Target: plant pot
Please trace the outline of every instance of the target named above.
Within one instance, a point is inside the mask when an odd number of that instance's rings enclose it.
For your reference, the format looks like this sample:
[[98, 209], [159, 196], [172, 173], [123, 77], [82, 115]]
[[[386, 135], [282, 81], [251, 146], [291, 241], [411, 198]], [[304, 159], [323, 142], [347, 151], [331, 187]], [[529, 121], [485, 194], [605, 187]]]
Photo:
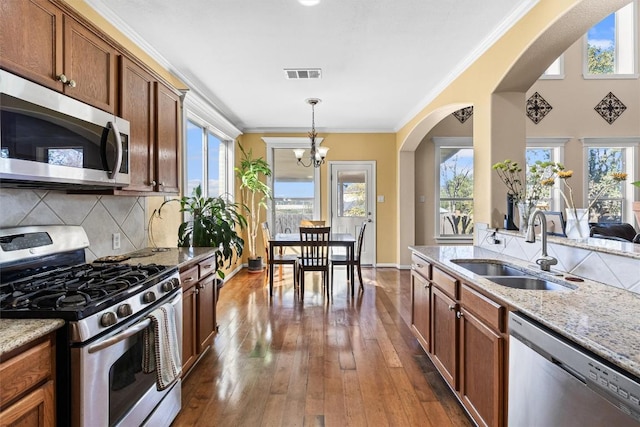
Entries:
[[640, 201], [634, 201], [633, 204], [633, 210], [636, 220], [636, 225], [639, 229], [640, 227]]
[[258, 257], [256, 258], [249, 258], [248, 261], [248, 272], [251, 273], [261, 273], [263, 270], [263, 266], [262, 257]]

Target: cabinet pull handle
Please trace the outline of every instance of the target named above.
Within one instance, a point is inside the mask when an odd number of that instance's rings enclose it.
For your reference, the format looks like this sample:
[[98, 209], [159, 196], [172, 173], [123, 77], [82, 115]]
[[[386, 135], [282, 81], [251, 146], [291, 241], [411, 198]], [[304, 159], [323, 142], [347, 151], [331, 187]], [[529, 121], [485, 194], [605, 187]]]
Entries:
[[206, 265], [201, 266], [206, 269], [212, 268], [212, 265], [210, 264]]
[[419, 268], [423, 268], [424, 266], [421, 264], [417, 264], [418, 269]]
[[185, 282], [185, 283], [193, 281], [195, 279], [192, 277], [188, 277], [184, 279], [183, 282]]
[[455, 310], [455, 305], [450, 305], [449, 304], [448, 309], [451, 311]]

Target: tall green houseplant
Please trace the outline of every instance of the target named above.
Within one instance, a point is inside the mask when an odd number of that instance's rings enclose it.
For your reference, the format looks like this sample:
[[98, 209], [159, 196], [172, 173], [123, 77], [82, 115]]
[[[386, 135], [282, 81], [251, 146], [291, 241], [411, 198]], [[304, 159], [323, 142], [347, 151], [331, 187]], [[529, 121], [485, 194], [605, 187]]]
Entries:
[[[241, 205], [226, 200], [222, 196], [214, 197], [207, 197], [202, 194], [201, 186], [196, 186], [191, 197], [184, 196], [179, 201], [181, 207], [180, 211], [188, 214], [188, 218], [178, 228], [178, 247], [215, 247], [219, 249], [215, 252], [216, 266], [216, 271], [219, 277], [224, 278], [223, 268], [226, 262], [230, 268], [235, 253], [239, 258], [243, 254], [244, 242], [237, 229], [243, 229], [247, 224], [246, 218], [240, 213]], [[168, 203], [178, 201], [176, 198], [164, 202], [152, 215], [160, 217], [162, 208]]]
[[249, 219], [247, 223], [247, 229], [249, 245], [249, 271], [262, 271], [262, 262], [261, 257], [257, 256], [256, 245], [256, 241], [260, 218], [260, 207], [267, 208], [266, 200], [271, 197], [271, 190], [265, 181], [272, 173], [270, 166], [262, 157], [254, 159], [252, 150], [246, 151], [239, 142], [239, 146], [242, 156], [239, 167], [235, 167], [236, 175], [240, 182], [240, 186], [242, 202], [246, 205], [249, 211]]

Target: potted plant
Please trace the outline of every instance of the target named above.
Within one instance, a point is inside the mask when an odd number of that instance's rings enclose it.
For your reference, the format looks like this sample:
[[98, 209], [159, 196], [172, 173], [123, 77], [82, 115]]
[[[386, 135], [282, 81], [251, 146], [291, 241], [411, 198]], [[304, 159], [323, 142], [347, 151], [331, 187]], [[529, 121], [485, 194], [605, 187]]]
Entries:
[[260, 272], [263, 270], [262, 257], [257, 255], [256, 246], [256, 241], [260, 220], [260, 207], [266, 208], [266, 200], [271, 197], [271, 189], [263, 180], [272, 174], [271, 168], [268, 164], [262, 157], [258, 158], [253, 157], [252, 150], [247, 151], [238, 143], [242, 156], [239, 167], [235, 168], [237, 178], [240, 180], [240, 186], [242, 202], [246, 205], [249, 212], [249, 219], [247, 223], [247, 229], [249, 245], [248, 268], [249, 272]]
[[215, 252], [216, 266], [216, 272], [220, 278], [224, 278], [223, 268], [226, 261], [230, 268], [235, 252], [239, 258], [243, 254], [244, 241], [238, 233], [238, 228], [243, 229], [247, 224], [245, 217], [240, 213], [241, 205], [227, 201], [223, 196], [213, 197], [205, 197], [202, 193], [201, 186], [197, 186], [190, 197], [185, 196], [180, 199], [173, 199], [165, 201], [152, 215], [160, 217], [163, 206], [169, 202], [179, 201], [181, 206], [180, 211], [188, 214], [189, 218], [178, 227], [178, 247], [216, 247], [220, 250]]

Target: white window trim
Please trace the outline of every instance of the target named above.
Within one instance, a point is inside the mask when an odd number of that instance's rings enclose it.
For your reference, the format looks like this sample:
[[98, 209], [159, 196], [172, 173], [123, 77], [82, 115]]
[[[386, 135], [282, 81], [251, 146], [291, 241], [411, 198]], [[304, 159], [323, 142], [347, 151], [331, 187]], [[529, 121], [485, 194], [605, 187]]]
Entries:
[[[310, 140], [306, 137], [262, 137], [261, 139], [266, 143], [266, 160], [273, 171], [273, 149], [286, 149], [303, 148], [307, 149], [310, 145]], [[314, 168], [314, 201], [313, 206], [314, 216], [314, 220], [319, 220], [321, 213], [320, 174], [320, 168]], [[276, 229], [273, 227], [274, 219], [273, 200], [268, 204], [267, 215], [268, 221], [271, 229]], [[273, 193], [273, 177], [267, 177], [267, 183]], [[318, 146], [322, 143], [323, 139], [320, 137], [315, 139]], [[292, 150], [292, 156], [294, 155]]]
[[544, 80], [562, 80], [565, 78], [564, 57], [564, 53], [557, 58], [559, 62], [559, 73], [557, 74], [546, 74], [546, 69], [545, 71], [540, 77], [539, 79]]
[[635, 136], [631, 137], [591, 137], [579, 138], [583, 145], [583, 156], [582, 160], [583, 176], [583, 200], [588, 201], [588, 181], [586, 160], [588, 153], [588, 149], [594, 147], [625, 148], [625, 155], [623, 160], [625, 168], [624, 172], [628, 174], [627, 180], [623, 186], [623, 199], [622, 222], [634, 223], [633, 203], [634, 199], [640, 199], [640, 191], [629, 183], [640, 179], [640, 136]]
[[[588, 71], [587, 58], [588, 35], [586, 32], [582, 38], [583, 42], [582, 55], [583, 79], [587, 80], [591, 79], [595, 80], [602, 79], [638, 79], [640, 75], [638, 55], [639, 50], [638, 33], [638, 0], [633, 0], [634, 7], [633, 22], [633, 38], [634, 42], [633, 53], [633, 59], [634, 73], [626, 74], [615, 73], [607, 74], [590, 74]], [[616, 36], [618, 32], [618, 27], [616, 24]]]
[[[439, 195], [440, 183], [440, 148], [445, 147], [452, 147], [473, 148], [473, 137], [433, 137], [432, 140], [435, 145], [435, 157], [434, 171], [435, 175], [434, 202], [435, 233], [434, 240], [439, 244], [467, 244], [473, 242], [473, 234], [460, 236], [442, 236], [439, 234], [440, 226], [440, 199]], [[474, 222], [474, 231], [476, 226]]]
[[[526, 148], [548, 148], [552, 150], [552, 161], [564, 164], [564, 154], [566, 143], [573, 138], [570, 137], [526, 137]], [[561, 197], [558, 191], [552, 191], [552, 208], [555, 210], [559, 210], [562, 205]], [[554, 189], [558, 189], [561, 187], [558, 179], [554, 185]]]

